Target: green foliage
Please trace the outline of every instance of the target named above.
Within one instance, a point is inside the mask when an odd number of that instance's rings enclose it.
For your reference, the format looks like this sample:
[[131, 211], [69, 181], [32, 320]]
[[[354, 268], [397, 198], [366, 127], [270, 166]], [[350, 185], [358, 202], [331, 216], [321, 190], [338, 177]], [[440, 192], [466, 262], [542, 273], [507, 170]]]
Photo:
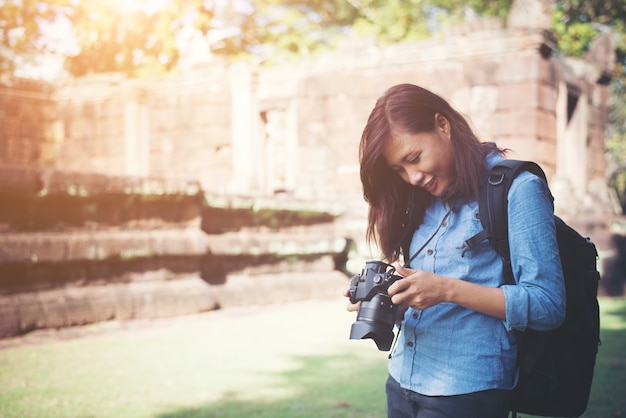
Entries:
[[[201, 0], [175, 0], [164, 2], [108, 0], [1, 0], [2, 12], [0, 17], [1, 43], [0, 56], [5, 70], [20, 57], [47, 49], [40, 25], [62, 15], [72, 23], [79, 52], [67, 59], [67, 68], [73, 75], [83, 75], [92, 72], [122, 71], [134, 75], [150, 72], [164, 72], [176, 68], [180, 58], [180, 47], [176, 37], [184, 30], [194, 30], [203, 36], [213, 54], [233, 56], [258, 56], [260, 60], [269, 60], [282, 55], [305, 56], [335, 45], [339, 39], [349, 36], [369, 36], [384, 44], [424, 38], [439, 30], [442, 23], [460, 21], [478, 16], [497, 16], [505, 19], [514, 0], [254, 0], [230, 2], [212, 2]], [[582, 56], [600, 29], [599, 24], [612, 27], [618, 33], [622, 65], [626, 48], [626, 9], [624, 0], [600, 1], [556, 1], [554, 27], [562, 54]]]
[[128, 1], [118, 0], [0, 0], [0, 72], [11, 72], [21, 65], [31, 62], [42, 53], [59, 53], [58, 46], [53, 43], [53, 25], [63, 21], [69, 22], [73, 30], [77, 52], [66, 57], [66, 68], [71, 74], [79, 76], [91, 73], [118, 71], [133, 75], [164, 72], [176, 68], [180, 55], [177, 37], [186, 26], [205, 34], [212, 28], [214, 12], [210, 3], [202, 0], [175, 0], [164, 2], [158, 7], [148, 0]]
[[73, 8], [67, 13], [67, 17], [71, 20], [80, 49], [80, 53], [67, 59], [66, 67], [70, 73], [78, 76], [93, 73], [116, 71], [124, 72], [132, 75], [167, 72], [175, 68], [180, 57], [179, 47], [176, 42], [176, 36], [183, 28], [187, 22], [192, 21], [193, 26], [205, 33], [211, 28], [213, 10], [205, 8], [203, 0], [179, 0], [166, 2], [160, 9], [149, 8], [149, 2], [132, 2], [130, 6], [124, 5], [122, 0], [83, 0], [75, 3]]
[[610, 30], [616, 45], [616, 64], [610, 88], [611, 92], [611, 101], [609, 111], [609, 122], [607, 150], [614, 165], [609, 173], [611, 186], [615, 189], [621, 200], [622, 207], [626, 208], [626, 148], [626, 0], [560, 0], [555, 2], [555, 11], [553, 15], [553, 30], [557, 39], [559, 53], [564, 55], [581, 57], [585, 55], [595, 38], [600, 34]]
[[11, 72], [19, 65], [33, 61], [37, 55], [47, 50], [48, 46], [41, 26], [53, 21], [66, 10], [69, 4], [69, 0], [51, 0], [47, 1], [33, 0], [0, 0], [0, 73]]
[[359, 15], [359, 10], [353, 7], [351, 3], [343, 0], [315, 0], [311, 1], [301, 0], [250, 0], [248, 7], [243, 8], [235, 2], [231, 2], [221, 13], [224, 20], [228, 21], [228, 30], [224, 31], [220, 39], [211, 45], [212, 53], [223, 55], [256, 55], [266, 60], [281, 54], [285, 55], [306, 56], [326, 48], [332, 47], [336, 40]]
[[[609, 174], [609, 184], [616, 192], [622, 208], [626, 208], [626, 139], [623, 134], [614, 133], [609, 139], [606, 144], [608, 153], [612, 161], [613, 165]], [[624, 112], [625, 108], [623, 105], [621, 107], [617, 107], [613, 110]]]
[[42, 21], [53, 21], [61, 16], [70, 22], [74, 31], [78, 52], [67, 58], [66, 67], [71, 74], [79, 76], [91, 73], [119, 71], [132, 75], [169, 71], [176, 68], [180, 58], [180, 46], [177, 42], [178, 35], [184, 30], [195, 30], [203, 36], [213, 54], [232, 56], [255, 56], [261, 60], [271, 60], [281, 56], [305, 56], [335, 46], [339, 39], [352, 35], [376, 37], [382, 44], [424, 38], [437, 31], [442, 22], [463, 20], [467, 15], [505, 16], [513, 0], [472, 1], [446, 0], [257, 0], [230, 2], [210, 2], [202, 0], [174, 0], [160, 3], [157, 7], [147, 0], [129, 1], [117, 0], [0, 0], [3, 5], [0, 26], [3, 32], [1, 57], [6, 65], [0, 69], [11, 70], [20, 57], [52, 49], [45, 41], [41, 28]]
[[603, 31], [611, 30], [617, 47], [617, 57], [618, 67], [616, 71], [618, 75], [623, 74], [626, 61], [626, 0], [600, 1], [583, 1], [579, 0], [573, 1], [568, 0], [564, 1], [557, 1], [553, 16], [553, 30], [557, 38], [560, 52], [565, 55], [576, 56], [583, 56], [596, 36]]
[[[425, 38], [438, 31], [443, 23], [456, 22], [481, 16], [495, 16], [506, 19], [514, 0], [258, 0], [215, 2], [200, 0], [173, 0], [156, 4], [146, 0], [0, 0], [0, 71], [7, 72], [38, 54], [52, 49], [41, 27], [62, 17], [72, 23], [79, 52], [67, 58], [66, 67], [71, 74], [79, 76], [91, 73], [119, 71], [135, 76], [166, 72], [177, 68], [181, 55], [178, 37], [185, 30], [200, 34], [207, 43], [207, 50], [216, 55], [255, 57], [256, 61], [269, 62], [311, 55], [321, 50], [334, 47], [340, 39], [351, 36], [372, 37], [382, 44]], [[557, 40], [559, 54], [582, 57], [599, 34], [610, 30], [617, 46], [616, 66], [611, 86], [613, 100], [610, 111], [610, 150], [618, 161], [624, 161], [619, 151], [626, 140], [626, 0], [558, 0], [554, 2], [553, 30]], [[624, 177], [615, 184], [621, 196], [626, 194], [622, 184], [626, 184], [626, 169], [620, 168], [624, 174], [616, 173], [615, 178]]]
[[430, 33], [429, 26], [438, 23], [435, 9], [429, 17], [429, 11], [425, 8], [422, 0], [410, 0], [406, 2], [395, 0], [385, 2], [385, 6], [381, 7], [380, 1], [372, 0], [362, 1], [362, 13], [355, 23], [355, 30], [358, 35], [372, 36], [382, 43], [392, 43], [407, 40], [426, 38]]
[[599, 33], [599, 29], [587, 22], [571, 22], [565, 18], [565, 11], [558, 9], [553, 12], [553, 29], [558, 41], [558, 48], [561, 54], [569, 56], [582, 57]]

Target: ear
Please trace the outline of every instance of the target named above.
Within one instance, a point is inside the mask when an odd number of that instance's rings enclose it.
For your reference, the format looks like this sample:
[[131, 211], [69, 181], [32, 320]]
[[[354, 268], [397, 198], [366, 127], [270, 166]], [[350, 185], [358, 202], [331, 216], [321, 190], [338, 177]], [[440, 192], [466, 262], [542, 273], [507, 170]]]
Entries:
[[446, 117], [439, 113], [435, 113], [435, 128], [440, 132], [448, 136], [449, 136], [450, 132], [450, 124]]

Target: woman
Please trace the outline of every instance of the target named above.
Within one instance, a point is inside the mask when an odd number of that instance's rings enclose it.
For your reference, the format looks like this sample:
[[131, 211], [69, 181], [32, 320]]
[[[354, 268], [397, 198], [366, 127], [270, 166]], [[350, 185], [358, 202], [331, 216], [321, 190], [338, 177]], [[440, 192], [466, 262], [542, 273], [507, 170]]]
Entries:
[[[415, 85], [401, 84], [391, 88], [378, 100], [368, 119], [360, 144], [361, 179], [369, 211], [367, 239], [376, 242], [388, 261], [397, 263], [397, 274], [403, 277], [387, 289], [394, 304], [406, 307], [397, 344], [390, 357], [388, 380], [386, 386], [388, 417], [439, 418], [504, 418], [508, 416], [509, 395], [516, 382], [516, 339], [514, 331], [527, 329], [545, 330], [557, 327], [565, 316], [565, 292], [555, 233], [552, 197], [544, 180], [524, 171], [515, 179], [509, 193], [509, 236], [514, 276], [519, 285], [505, 285], [501, 260], [487, 240], [469, 250], [463, 247], [464, 241], [482, 230], [478, 210], [477, 197], [487, 170], [503, 159], [504, 151], [493, 144], [479, 141], [462, 115], [436, 94]], [[402, 254], [401, 244], [405, 225], [414, 225], [407, 254]], [[405, 267], [398, 264], [401, 255], [409, 265]], [[355, 311], [359, 305], [349, 305], [348, 310]]]

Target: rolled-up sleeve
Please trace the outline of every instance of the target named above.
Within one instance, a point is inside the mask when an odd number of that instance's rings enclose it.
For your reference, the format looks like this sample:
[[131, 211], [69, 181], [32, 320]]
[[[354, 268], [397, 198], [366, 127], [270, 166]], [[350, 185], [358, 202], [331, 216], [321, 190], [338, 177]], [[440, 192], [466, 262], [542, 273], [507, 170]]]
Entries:
[[506, 285], [502, 286], [506, 302], [506, 316], [505, 325], [507, 329], [523, 330], [527, 328], [542, 331], [556, 328], [561, 324], [565, 316], [565, 289], [556, 236], [556, 229], [554, 221], [554, 209], [552, 196], [544, 180], [532, 174], [524, 172], [515, 179], [509, 191], [508, 215], [509, 223], [509, 241], [513, 274], [518, 285]]

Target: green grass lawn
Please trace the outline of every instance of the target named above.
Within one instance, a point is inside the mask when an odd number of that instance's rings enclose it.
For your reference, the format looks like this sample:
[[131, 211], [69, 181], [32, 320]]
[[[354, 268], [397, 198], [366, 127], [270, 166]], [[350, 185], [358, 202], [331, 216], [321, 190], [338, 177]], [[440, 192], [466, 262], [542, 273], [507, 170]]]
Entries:
[[[151, 323], [143, 321], [102, 324], [78, 329], [78, 336], [73, 330], [34, 333], [18, 340], [3, 340], [0, 351], [0, 418], [110, 417], [148, 418], [253, 417], [279, 418], [316, 417], [385, 417], [384, 382], [386, 378], [387, 353], [379, 352], [371, 340], [355, 341], [348, 339], [350, 325], [355, 317], [345, 311], [345, 300], [315, 300], [277, 306], [233, 309]], [[584, 417], [599, 418], [626, 416], [626, 299], [601, 299], [602, 319], [602, 340], [589, 407]]]

